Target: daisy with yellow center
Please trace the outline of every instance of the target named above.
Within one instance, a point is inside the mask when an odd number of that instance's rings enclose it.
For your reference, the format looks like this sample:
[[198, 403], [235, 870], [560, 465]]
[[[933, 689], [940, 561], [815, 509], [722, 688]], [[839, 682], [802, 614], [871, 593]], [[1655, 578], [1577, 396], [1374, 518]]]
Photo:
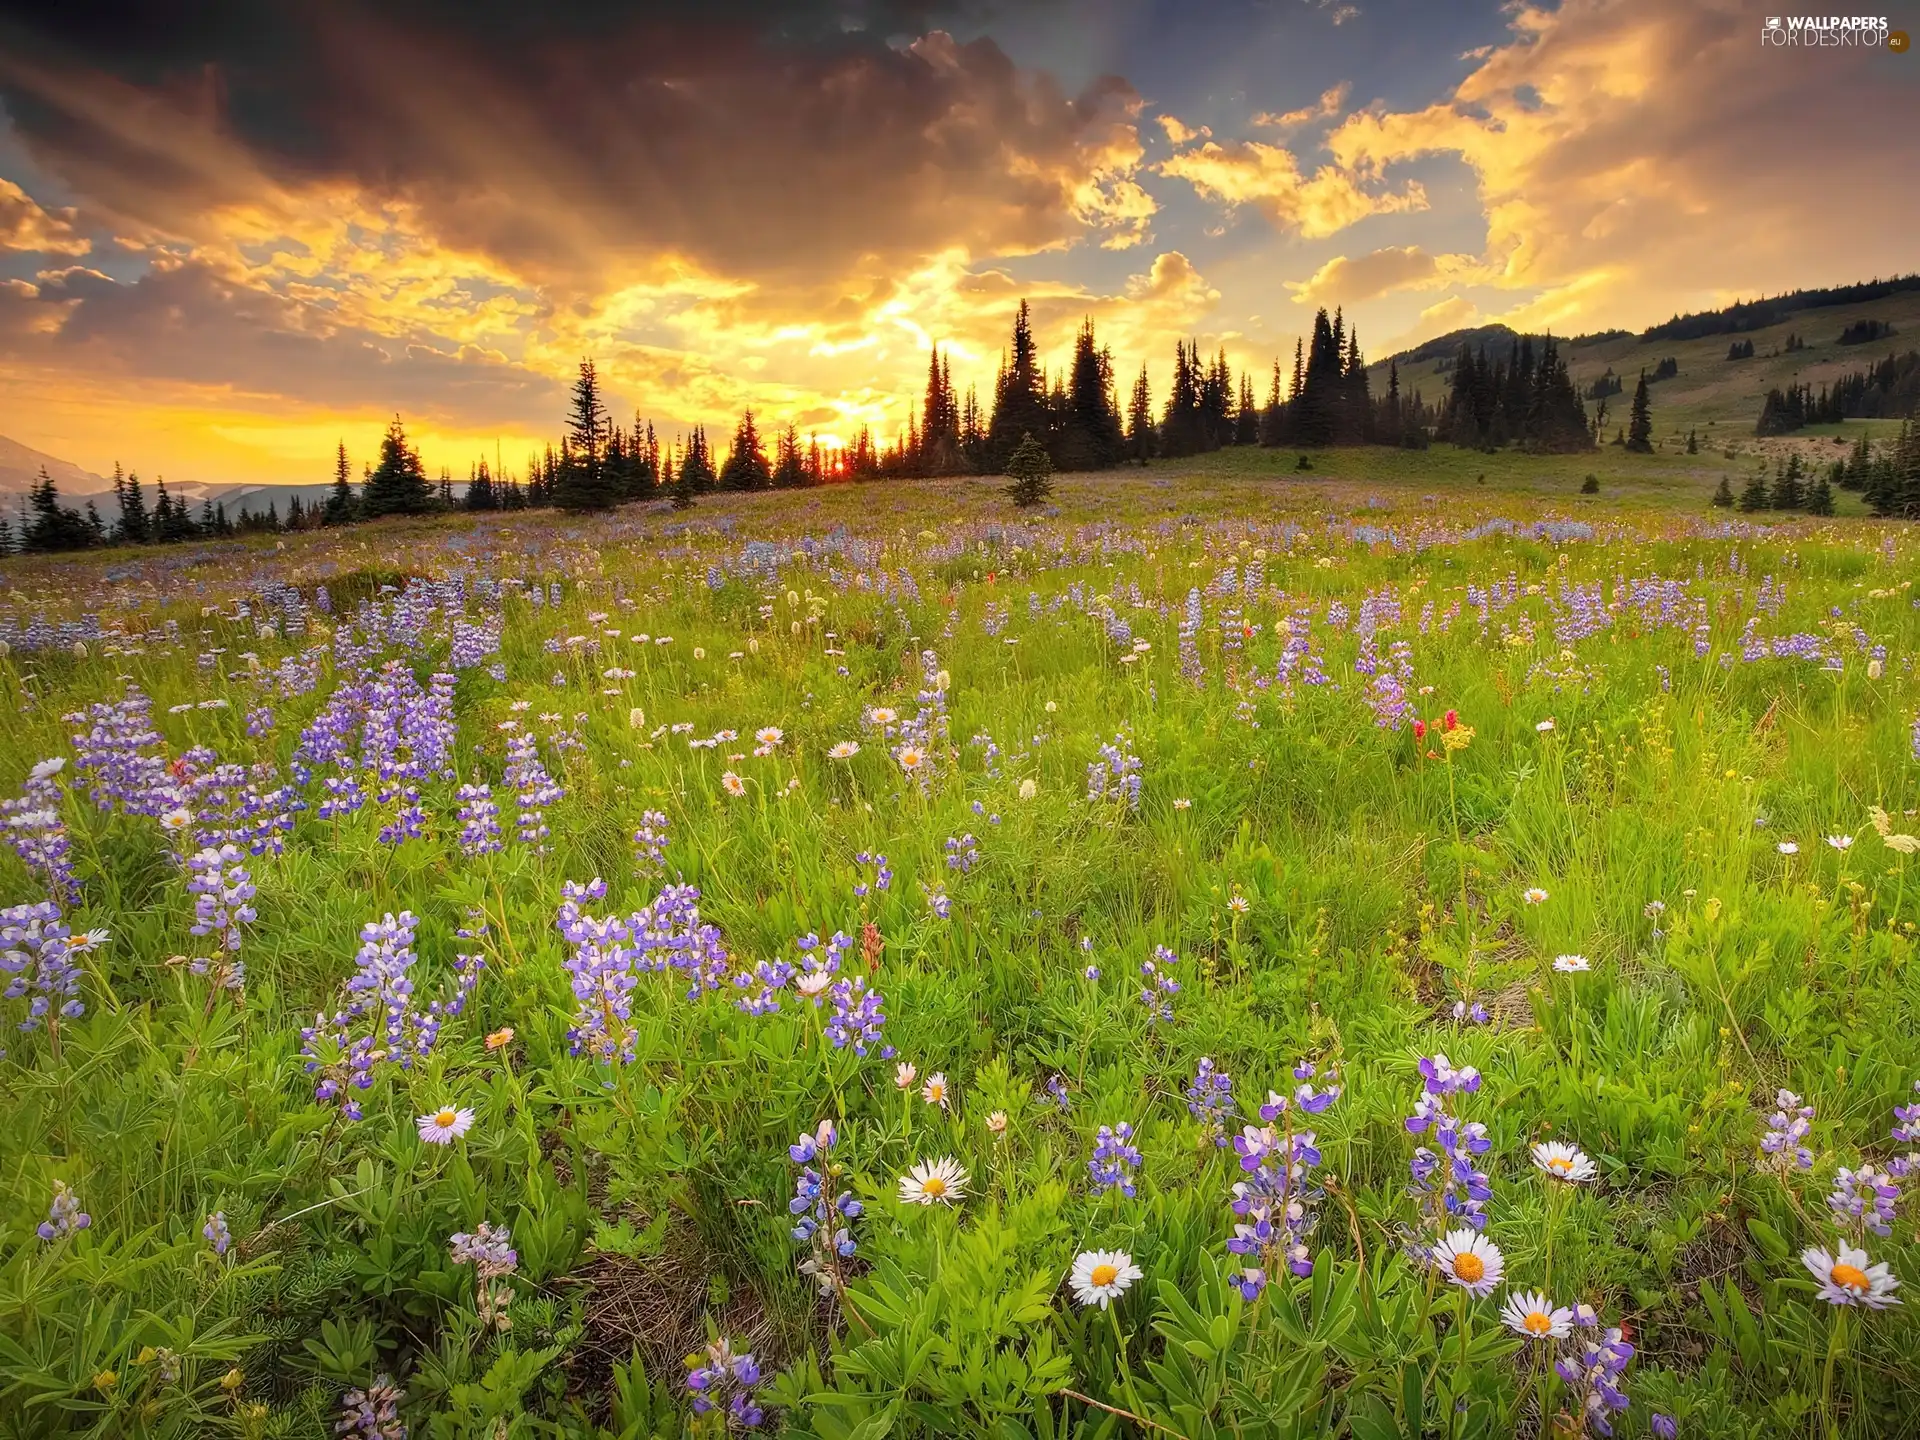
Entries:
[[903, 771], [911, 773], [923, 767], [926, 762], [926, 754], [921, 748], [911, 745], [902, 747], [895, 755]]
[[943, 1072], [936, 1072], [929, 1076], [922, 1088], [922, 1098], [926, 1103], [946, 1109], [950, 1107], [950, 1092], [947, 1080]]
[[736, 773], [730, 770], [723, 773], [721, 780], [723, 788], [730, 796], [741, 797], [746, 793], [746, 786], [744, 780]]
[[1077, 1256], [1070, 1271], [1069, 1283], [1077, 1302], [1084, 1307], [1097, 1306], [1104, 1309], [1127, 1290], [1134, 1281], [1142, 1278], [1143, 1273], [1127, 1252], [1091, 1250]]
[[1571, 1333], [1573, 1316], [1571, 1309], [1566, 1307], [1554, 1308], [1547, 1297], [1537, 1292], [1510, 1292], [1502, 1308], [1501, 1318], [1504, 1324], [1516, 1333], [1531, 1339], [1564, 1339]]
[[1461, 1228], [1448, 1233], [1442, 1242], [1432, 1247], [1430, 1254], [1433, 1262], [1448, 1280], [1476, 1299], [1490, 1295], [1501, 1279], [1504, 1268], [1504, 1256], [1495, 1244], [1471, 1229]]
[[1817, 1296], [1831, 1305], [1844, 1306], [1862, 1305], [1876, 1310], [1900, 1304], [1900, 1299], [1891, 1293], [1901, 1283], [1892, 1277], [1886, 1263], [1873, 1263], [1865, 1251], [1849, 1245], [1842, 1241], [1837, 1256], [1820, 1247], [1810, 1247], [1801, 1254], [1803, 1263], [1819, 1284]]
[[899, 1179], [899, 1195], [902, 1203], [919, 1205], [952, 1204], [963, 1198], [969, 1179], [968, 1174], [954, 1158], [946, 1157], [932, 1162], [922, 1161], [912, 1167], [908, 1173]]
[[475, 1119], [473, 1109], [445, 1106], [434, 1112], [418, 1117], [416, 1123], [421, 1140], [431, 1144], [446, 1145], [468, 1133]]
[[1544, 903], [1549, 897], [1548, 892], [1540, 887], [1532, 887], [1523, 892], [1523, 900], [1529, 905], [1538, 905]]
[[1577, 1148], [1560, 1142], [1543, 1142], [1532, 1145], [1533, 1164], [1544, 1173], [1553, 1179], [1567, 1183], [1588, 1183], [1596, 1177], [1597, 1169], [1592, 1160]]
[[894, 724], [897, 719], [897, 714], [893, 709], [886, 707], [873, 707], [868, 714], [868, 720], [873, 726], [884, 727]]
[[835, 744], [828, 752], [829, 758], [841, 761], [848, 760], [859, 754], [860, 746], [856, 741], [847, 740]]

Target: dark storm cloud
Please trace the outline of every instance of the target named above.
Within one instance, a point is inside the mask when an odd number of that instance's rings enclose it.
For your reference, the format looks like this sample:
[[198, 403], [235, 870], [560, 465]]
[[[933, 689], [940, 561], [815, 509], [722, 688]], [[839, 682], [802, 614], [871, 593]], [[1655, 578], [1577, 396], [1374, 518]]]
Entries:
[[443, 243], [481, 251], [540, 282], [580, 290], [666, 250], [724, 273], [754, 277], [841, 268], [864, 256], [909, 257], [959, 243], [977, 251], [1030, 250], [1061, 242], [1104, 217], [1089, 184], [1138, 158], [1133, 88], [1109, 77], [1070, 97], [1046, 76], [1020, 71], [989, 38], [961, 43], [928, 26], [953, 19], [953, 8], [906, 3], [525, 6], [490, 0], [459, 6], [406, 2], [372, 8], [217, 4], [175, 16], [164, 7], [70, 3], [9, 20], [0, 94], [33, 155], [109, 222], [190, 236], [209, 207], [246, 204], [263, 176], [284, 187], [337, 182], [414, 205]]

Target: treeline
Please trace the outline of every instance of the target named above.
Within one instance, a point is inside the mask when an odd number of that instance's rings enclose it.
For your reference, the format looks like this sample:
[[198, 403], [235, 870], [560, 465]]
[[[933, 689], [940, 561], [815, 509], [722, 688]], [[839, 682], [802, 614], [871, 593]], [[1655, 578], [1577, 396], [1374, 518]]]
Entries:
[[1811, 474], [1797, 451], [1777, 464], [1770, 484], [1763, 468], [1755, 472], [1736, 501], [1728, 481], [1723, 477], [1712, 503], [1750, 513], [1761, 511], [1800, 511], [1819, 516], [1834, 514], [1834, 492], [1841, 489], [1859, 492], [1871, 515], [1883, 518], [1920, 519], [1920, 427], [1908, 419], [1894, 442], [1877, 448], [1862, 434], [1845, 460], [1836, 460], [1817, 474]]
[[1836, 423], [1844, 419], [1897, 417], [1912, 413], [1920, 402], [1920, 351], [1910, 351], [1903, 355], [1890, 355], [1870, 369], [1845, 375], [1816, 392], [1806, 383], [1770, 388], [1755, 428], [1756, 436], [1784, 435], [1812, 424]]
[[1677, 316], [1642, 333], [1642, 340], [1689, 340], [1717, 334], [1734, 334], [1766, 328], [1799, 311], [1853, 303], [1867, 303], [1900, 293], [1920, 289], [1920, 273], [1846, 286], [1790, 292], [1782, 296], [1738, 303], [1719, 310]]
[[[1513, 341], [1505, 358], [1489, 357], [1484, 343], [1476, 351], [1462, 344], [1451, 370], [1451, 387], [1437, 418], [1437, 432], [1458, 446], [1488, 449], [1513, 444], [1548, 453], [1571, 453], [1596, 447], [1607, 412], [1604, 394], [1591, 424], [1554, 337], [1545, 336], [1537, 356], [1530, 335]], [[1645, 376], [1640, 381], [1639, 402], [1644, 405]]]
[[284, 521], [272, 503], [264, 514], [244, 505], [232, 516], [223, 503], [204, 499], [196, 509], [187, 499], [170, 495], [163, 480], [158, 481], [151, 506], [139, 476], [116, 466], [112, 484], [119, 509], [115, 520], [107, 522], [91, 498], [79, 510], [61, 503], [57, 487], [44, 466], [29, 490], [17, 518], [0, 517], [0, 555], [68, 551], [113, 544], [159, 544], [297, 528], [305, 523], [308, 512], [296, 496]]

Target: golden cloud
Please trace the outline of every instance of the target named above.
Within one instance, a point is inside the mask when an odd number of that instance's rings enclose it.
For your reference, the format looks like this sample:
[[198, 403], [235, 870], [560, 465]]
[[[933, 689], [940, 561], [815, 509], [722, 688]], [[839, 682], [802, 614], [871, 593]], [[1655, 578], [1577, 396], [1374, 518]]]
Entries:
[[1371, 215], [1427, 209], [1426, 194], [1418, 182], [1408, 181], [1399, 191], [1363, 187], [1354, 170], [1325, 165], [1307, 179], [1290, 150], [1249, 140], [1224, 146], [1210, 142], [1178, 152], [1155, 167], [1160, 174], [1186, 180], [1203, 196], [1233, 207], [1252, 206], [1279, 227], [1310, 239], [1327, 237]]
[[1418, 246], [1380, 248], [1355, 259], [1342, 255], [1331, 258], [1304, 282], [1285, 282], [1297, 305], [1349, 305], [1403, 289], [1430, 289], [1472, 278], [1478, 267], [1474, 256], [1453, 254], [1433, 255]]
[[1337, 115], [1344, 106], [1350, 90], [1350, 82], [1342, 81], [1323, 92], [1315, 104], [1282, 113], [1258, 112], [1252, 118], [1252, 124], [1285, 129], [1296, 128], [1320, 119]]
[[0, 177], [0, 251], [78, 256], [89, 253], [92, 243], [73, 229], [78, 212], [69, 207], [54, 213], [42, 207], [13, 182]]

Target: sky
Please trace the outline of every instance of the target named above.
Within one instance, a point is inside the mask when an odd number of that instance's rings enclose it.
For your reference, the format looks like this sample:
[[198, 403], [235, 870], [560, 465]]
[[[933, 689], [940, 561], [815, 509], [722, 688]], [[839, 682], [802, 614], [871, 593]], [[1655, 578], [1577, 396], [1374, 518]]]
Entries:
[[[1113, 352], [1123, 398], [1143, 362], [1160, 403], [1179, 336], [1264, 376], [1324, 307], [1342, 306], [1370, 357], [1491, 320], [1564, 334], [1646, 324], [1745, 297], [1915, 270], [1920, 57], [1885, 49], [1764, 44], [1768, 0], [1564, 0], [1556, 5], [1445, 0], [650, 0], [117, 3], [0, 1], [0, 434], [88, 467], [212, 483], [323, 483], [339, 440], [361, 461], [398, 413], [432, 473], [500, 454], [511, 471], [559, 431], [577, 363], [594, 358], [620, 421], [645, 416], [668, 438], [698, 422], [723, 440], [743, 408], [831, 443], [898, 434], [922, 390], [930, 345], [986, 398], [1020, 298], [1030, 301], [1045, 362], [1061, 368], [1085, 318]], [[1920, 30], [1920, 0], [1880, 1], [1893, 26]]]

